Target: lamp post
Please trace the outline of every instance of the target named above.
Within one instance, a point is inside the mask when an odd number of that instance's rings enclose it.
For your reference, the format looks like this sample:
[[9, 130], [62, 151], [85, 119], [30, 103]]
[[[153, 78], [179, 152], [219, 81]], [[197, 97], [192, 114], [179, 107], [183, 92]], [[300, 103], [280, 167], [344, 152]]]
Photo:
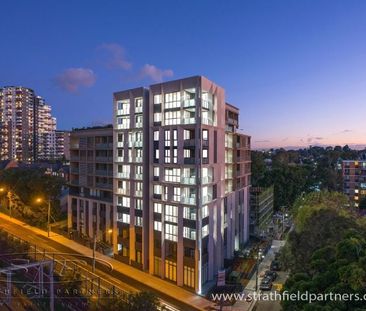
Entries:
[[261, 251], [258, 247], [258, 250], [256, 262], [256, 275], [255, 290], [257, 293], [258, 289], [258, 277], [259, 271], [260, 259], [262, 259], [262, 256]]
[[[47, 216], [47, 234], [49, 238], [50, 236], [50, 222], [51, 206], [51, 201], [50, 196], [47, 200], [48, 207]], [[42, 203], [43, 201], [43, 199], [39, 197], [39, 198], [36, 199], [36, 203]]]

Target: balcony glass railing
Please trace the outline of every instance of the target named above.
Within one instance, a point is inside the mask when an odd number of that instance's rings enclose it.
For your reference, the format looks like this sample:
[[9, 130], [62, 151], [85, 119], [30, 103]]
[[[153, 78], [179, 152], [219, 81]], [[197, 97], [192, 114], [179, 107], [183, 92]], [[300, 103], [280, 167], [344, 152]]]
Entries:
[[207, 196], [203, 196], [202, 199], [202, 204], [205, 204], [212, 201], [212, 195], [205, 195]]
[[130, 189], [128, 188], [124, 189], [120, 188], [117, 189], [117, 194], [124, 195], [129, 195], [130, 193]]
[[184, 175], [181, 179], [181, 182], [184, 184], [195, 185], [196, 183], [196, 178], [194, 177], [184, 177]]
[[130, 177], [130, 173], [128, 172], [119, 172], [116, 174], [116, 178], [129, 179]]
[[195, 118], [182, 118], [181, 123], [184, 124], [195, 124], [196, 122]]
[[143, 107], [135, 107], [135, 113], [142, 113], [143, 111]]
[[196, 200], [195, 197], [186, 197], [182, 196], [180, 201], [181, 201], [182, 204], [187, 204], [194, 205], [196, 204]]
[[209, 175], [207, 176], [203, 176], [202, 179], [202, 184], [207, 184], [212, 182], [213, 181], [213, 177]]
[[195, 99], [187, 99], [183, 101], [183, 106], [186, 107], [194, 107], [195, 105]]

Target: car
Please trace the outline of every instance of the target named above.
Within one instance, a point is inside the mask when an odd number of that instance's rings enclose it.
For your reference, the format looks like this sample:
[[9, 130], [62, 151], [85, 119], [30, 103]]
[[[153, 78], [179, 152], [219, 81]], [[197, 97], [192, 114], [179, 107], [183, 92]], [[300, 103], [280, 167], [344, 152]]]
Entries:
[[275, 279], [277, 278], [277, 273], [275, 271], [267, 270], [265, 273], [265, 278], [269, 278], [272, 282], [276, 280]]
[[278, 261], [274, 260], [271, 262], [270, 269], [270, 270], [275, 271], [280, 271], [280, 263]]
[[264, 277], [266, 278], [263, 278], [260, 284], [259, 289], [262, 290], [271, 290], [272, 288], [272, 282], [270, 278]]

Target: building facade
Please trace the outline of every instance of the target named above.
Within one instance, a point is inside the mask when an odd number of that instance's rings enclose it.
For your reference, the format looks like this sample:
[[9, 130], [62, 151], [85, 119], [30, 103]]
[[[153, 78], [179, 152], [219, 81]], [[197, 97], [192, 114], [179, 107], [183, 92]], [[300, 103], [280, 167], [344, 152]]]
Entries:
[[351, 206], [358, 208], [363, 199], [366, 197], [366, 160], [344, 160], [342, 163], [343, 187], [344, 192], [348, 197], [350, 201]]
[[95, 235], [98, 245], [111, 245], [113, 241], [113, 220], [116, 213], [113, 207], [113, 132], [112, 125], [108, 126], [71, 130], [70, 137], [70, 177], [68, 201], [68, 227], [77, 237], [93, 239]]
[[55, 130], [55, 156], [53, 156], [57, 159], [63, 159], [69, 161], [70, 159], [70, 131]]
[[34, 161], [52, 158], [55, 151], [55, 139], [56, 119], [51, 116], [51, 107], [47, 105], [42, 97], [36, 96], [33, 90], [25, 87], [9, 86], [0, 88], [0, 160], [15, 160], [29, 163]]
[[271, 222], [273, 217], [274, 205], [274, 190], [273, 186], [268, 188], [258, 187], [251, 187], [250, 192], [250, 234], [254, 236], [265, 236], [268, 232], [269, 226]]
[[250, 136], [239, 133], [238, 129], [239, 109], [225, 102], [225, 90], [202, 76], [197, 76], [184, 79], [152, 85], [148, 89], [138, 88], [114, 93], [114, 205], [116, 209], [116, 220], [113, 230], [113, 240], [116, 256], [121, 260], [157, 276], [199, 292], [207, 281], [214, 280], [218, 271], [224, 267], [224, 259], [233, 257], [233, 252], [249, 239]]

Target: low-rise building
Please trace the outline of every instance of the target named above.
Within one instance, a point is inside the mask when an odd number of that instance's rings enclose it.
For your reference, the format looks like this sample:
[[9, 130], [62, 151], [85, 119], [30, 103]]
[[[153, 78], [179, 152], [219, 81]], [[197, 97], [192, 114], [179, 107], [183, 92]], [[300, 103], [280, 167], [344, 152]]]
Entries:
[[98, 243], [102, 243], [112, 244], [113, 217], [116, 213], [113, 208], [113, 135], [113, 129], [111, 125], [110, 126], [86, 128], [73, 130], [70, 134], [70, 175], [68, 205], [68, 228], [75, 236], [93, 238], [95, 234]]

